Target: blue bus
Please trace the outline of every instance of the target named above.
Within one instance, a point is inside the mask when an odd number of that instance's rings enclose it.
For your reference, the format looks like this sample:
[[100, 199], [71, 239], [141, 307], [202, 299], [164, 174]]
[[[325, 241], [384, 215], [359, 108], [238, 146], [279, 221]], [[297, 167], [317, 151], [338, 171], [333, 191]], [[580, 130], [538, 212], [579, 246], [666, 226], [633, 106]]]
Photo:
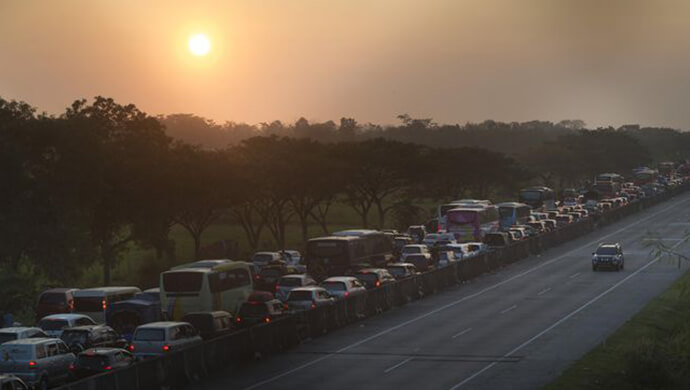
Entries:
[[527, 223], [531, 214], [531, 207], [524, 203], [512, 202], [506, 202], [497, 204], [499, 214], [500, 230], [507, 230], [514, 225], [523, 225]]

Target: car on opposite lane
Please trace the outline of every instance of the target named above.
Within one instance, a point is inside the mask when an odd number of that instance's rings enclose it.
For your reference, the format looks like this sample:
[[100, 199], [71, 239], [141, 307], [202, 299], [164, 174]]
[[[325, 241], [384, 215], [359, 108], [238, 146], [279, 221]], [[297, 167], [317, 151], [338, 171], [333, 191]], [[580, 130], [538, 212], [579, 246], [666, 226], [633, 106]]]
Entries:
[[592, 253], [592, 269], [595, 271], [605, 268], [613, 269], [617, 271], [624, 269], [624, 265], [625, 263], [622, 246], [618, 243], [602, 243], [597, 247], [596, 251]]

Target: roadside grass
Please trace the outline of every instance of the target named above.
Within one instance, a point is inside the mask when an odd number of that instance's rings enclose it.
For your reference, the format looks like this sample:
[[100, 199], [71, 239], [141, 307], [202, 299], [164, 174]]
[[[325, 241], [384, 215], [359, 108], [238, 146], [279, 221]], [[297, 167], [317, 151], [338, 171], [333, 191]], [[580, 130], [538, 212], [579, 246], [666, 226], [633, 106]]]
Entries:
[[544, 390], [663, 389], [690, 389], [690, 271], [688, 271], [667, 290], [652, 300], [637, 314], [602, 343], [568, 368], [555, 380], [544, 388]]

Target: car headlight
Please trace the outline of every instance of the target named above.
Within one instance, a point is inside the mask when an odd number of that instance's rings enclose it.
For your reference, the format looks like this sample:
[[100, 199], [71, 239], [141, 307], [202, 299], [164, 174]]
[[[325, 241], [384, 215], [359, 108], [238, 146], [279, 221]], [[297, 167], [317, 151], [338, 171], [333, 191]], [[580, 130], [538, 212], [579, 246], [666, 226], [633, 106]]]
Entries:
[[597, 262], [598, 258], [595, 254], [592, 258], [592, 262], [595, 262], [593, 263]]

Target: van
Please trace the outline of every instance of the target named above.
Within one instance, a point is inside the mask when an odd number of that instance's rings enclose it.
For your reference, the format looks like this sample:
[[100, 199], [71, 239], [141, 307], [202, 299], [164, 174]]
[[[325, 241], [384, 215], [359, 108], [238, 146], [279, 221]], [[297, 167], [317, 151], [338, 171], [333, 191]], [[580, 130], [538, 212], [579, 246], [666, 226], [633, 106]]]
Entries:
[[137, 294], [142, 292], [138, 287], [101, 287], [99, 288], [92, 288], [79, 290], [74, 293], [74, 312], [88, 316], [98, 323], [106, 323], [106, 310], [109, 304], [133, 298]]
[[71, 313], [74, 308], [74, 302], [73, 293], [79, 290], [72, 288], [54, 288], [43, 291], [39, 296], [35, 310], [36, 316], [36, 321], [50, 314]]
[[0, 356], [4, 358], [0, 360], [0, 374], [13, 374], [21, 379], [32, 388], [43, 389], [66, 382], [70, 379], [69, 366], [74, 363], [76, 356], [71, 352], [63, 341], [53, 338], [32, 338], [12, 341], [0, 345]]

